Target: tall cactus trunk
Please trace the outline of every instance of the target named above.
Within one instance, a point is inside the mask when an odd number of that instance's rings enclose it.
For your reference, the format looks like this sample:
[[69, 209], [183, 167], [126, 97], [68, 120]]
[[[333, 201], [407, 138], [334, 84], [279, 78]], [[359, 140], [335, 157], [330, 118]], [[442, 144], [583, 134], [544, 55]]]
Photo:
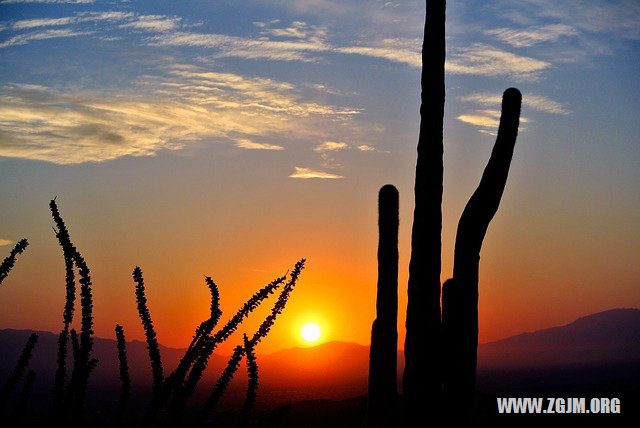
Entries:
[[419, 414], [436, 414], [441, 402], [440, 347], [441, 336], [440, 299], [441, 246], [443, 174], [443, 124], [445, 93], [444, 81], [445, 41], [445, 0], [427, 0], [422, 57], [422, 88], [420, 112], [421, 116], [415, 186], [415, 203], [409, 272], [405, 348], [405, 369], [403, 375], [404, 416], [407, 422], [415, 421]]
[[456, 238], [454, 260], [453, 279], [446, 282], [443, 291], [443, 328], [448, 338], [445, 347], [447, 365], [444, 389], [448, 405], [466, 410], [449, 413], [460, 418], [469, 419], [472, 407], [476, 373], [478, 334], [478, 280], [480, 252], [488, 226], [497, 211], [506, 183], [517, 135], [521, 103], [521, 94], [516, 88], [509, 88], [503, 93], [502, 113], [495, 145], [478, 187], [468, 202], [459, 221]]
[[377, 316], [372, 326], [369, 370], [368, 421], [368, 427], [387, 427], [395, 425], [397, 404], [397, 341], [398, 289], [398, 238], [399, 216], [399, 197], [397, 189], [392, 185], [385, 185], [379, 191], [379, 229], [377, 299], [376, 304]]

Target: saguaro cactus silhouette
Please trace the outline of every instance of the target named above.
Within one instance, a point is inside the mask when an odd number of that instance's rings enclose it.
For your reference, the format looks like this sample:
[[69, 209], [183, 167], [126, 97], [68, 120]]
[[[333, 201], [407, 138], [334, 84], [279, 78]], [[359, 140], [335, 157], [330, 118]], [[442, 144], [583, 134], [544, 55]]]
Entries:
[[398, 295], [398, 238], [399, 216], [399, 198], [397, 189], [391, 185], [385, 185], [380, 189], [378, 206], [379, 218], [378, 273], [377, 296], [376, 304], [377, 316], [372, 325], [369, 374], [369, 398], [368, 426], [389, 426], [393, 424], [397, 402], [397, 329]]
[[[498, 208], [506, 183], [517, 135], [522, 95], [516, 88], [509, 88], [503, 94], [501, 118], [495, 145], [478, 187], [467, 203], [458, 224], [455, 247], [453, 279], [446, 282], [443, 288], [443, 327], [447, 335], [445, 352], [446, 356], [445, 392], [448, 403], [466, 404], [463, 409], [470, 409], [475, 383], [478, 337], [478, 283], [480, 252], [487, 229]], [[462, 412], [452, 412], [456, 415], [469, 417]]]
[[[405, 369], [403, 375], [403, 418], [406, 424], [413, 424], [426, 414], [435, 423], [442, 420], [444, 408], [448, 421], [455, 420], [462, 423], [470, 421], [475, 383], [478, 339], [478, 280], [480, 251], [489, 223], [497, 211], [505, 187], [518, 129], [522, 94], [515, 88], [508, 88], [503, 94], [502, 112], [496, 143], [479, 185], [467, 204], [458, 224], [455, 248], [453, 278], [446, 281], [442, 291], [442, 312], [440, 306], [440, 290], [443, 171], [443, 142], [445, 35], [445, 0], [427, 0], [422, 59], [422, 73], [421, 116], [415, 186], [415, 204], [409, 272], [405, 349]], [[378, 319], [373, 324], [370, 364], [370, 403], [375, 402], [378, 393], [371, 385], [377, 385], [381, 371], [378, 360], [380, 341], [376, 336]], [[378, 314], [382, 305], [388, 305], [386, 310], [391, 311], [397, 300], [379, 301], [384, 286], [378, 281]], [[387, 353], [396, 351], [394, 344], [385, 343]], [[379, 273], [384, 263], [379, 260]]]
[[433, 413], [440, 407], [441, 391], [441, 377], [435, 368], [440, 366], [440, 355], [438, 351], [440, 343], [440, 294], [442, 203], [443, 183], [443, 124], [445, 93], [444, 79], [445, 43], [445, 0], [427, 0], [422, 57], [420, 128], [417, 153], [415, 188], [415, 202], [409, 271], [405, 348], [405, 369], [403, 375], [403, 401], [407, 420], [417, 420], [418, 414]]

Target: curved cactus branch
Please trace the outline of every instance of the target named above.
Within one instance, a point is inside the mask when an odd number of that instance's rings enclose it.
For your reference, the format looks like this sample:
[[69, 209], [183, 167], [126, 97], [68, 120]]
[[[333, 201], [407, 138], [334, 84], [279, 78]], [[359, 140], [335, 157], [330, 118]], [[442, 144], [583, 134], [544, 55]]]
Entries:
[[522, 94], [516, 88], [509, 88], [503, 94], [501, 118], [496, 141], [490, 158], [476, 190], [469, 200], [459, 220], [456, 238], [454, 259], [453, 280], [446, 285], [443, 298], [443, 315], [444, 327], [449, 337], [445, 352], [448, 369], [446, 374], [445, 391], [447, 402], [466, 410], [454, 412], [457, 417], [469, 419], [475, 385], [478, 337], [478, 282], [480, 251], [488, 226], [498, 209], [507, 179], [518, 130]]

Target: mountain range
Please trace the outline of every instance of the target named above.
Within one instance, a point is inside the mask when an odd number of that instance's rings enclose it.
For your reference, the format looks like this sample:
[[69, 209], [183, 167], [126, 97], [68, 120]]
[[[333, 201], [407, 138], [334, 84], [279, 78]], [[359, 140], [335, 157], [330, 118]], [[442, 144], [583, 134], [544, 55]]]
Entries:
[[[613, 309], [579, 318], [570, 324], [523, 334], [478, 346], [478, 390], [483, 391], [525, 390], [542, 386], [559, 385], [570, 386], [594, 377], [604, 384], [608, 382], [640, 380], [640, 309]], [[259, 402], [273, 404], [320, 399], [341, 400], [365, 394], [367, 387], [369, 347], [360, 344], [341, 342], [330, 342], [312, 347], [286, 349], [272, 354], [258, 356], [260, 383]], [[93, 355], [100, 360], [90, 380], [89, 389], [104, 397], [106, 393], [115, 401], [120, 388], [115, 340], [96, 338]], [[39, 340], [29, 365], [37, 374], [36, 389], [44, 391], [50, 390], [56, 365], [57, 333], [38, 331]], [[151, 378], [146, 342], [132, 341], [126, 344], [133, 389], [141, 394], [150, 388]], [[0, 383], [4, 380], [13, 368], [31, 330], [0, 329]], [[228, 357], [214, 354], [204, 378], [201, 393], [209, 388], [228, 361]], [[174, 368], [185, 350], [159, 346], [166, 372]], [[246, 370], [242, 364], [230, 389], [230, 396], [242, 396], [246, 383]], [[400, 380], [403, 367], [402, 351], [398, 355]]]

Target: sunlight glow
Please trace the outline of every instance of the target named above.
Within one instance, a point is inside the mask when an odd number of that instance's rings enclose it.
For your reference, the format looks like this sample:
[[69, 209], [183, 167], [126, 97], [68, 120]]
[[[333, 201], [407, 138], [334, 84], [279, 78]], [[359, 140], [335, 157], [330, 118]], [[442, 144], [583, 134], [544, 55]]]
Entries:
[[320, 328], [317, 324], [313, 323], [307, 323], [302, 327], [301, 331], [301, 335], [304, 340], [308, 342], [314, 342], [318, 340], [320, 336], [321, 332]]

